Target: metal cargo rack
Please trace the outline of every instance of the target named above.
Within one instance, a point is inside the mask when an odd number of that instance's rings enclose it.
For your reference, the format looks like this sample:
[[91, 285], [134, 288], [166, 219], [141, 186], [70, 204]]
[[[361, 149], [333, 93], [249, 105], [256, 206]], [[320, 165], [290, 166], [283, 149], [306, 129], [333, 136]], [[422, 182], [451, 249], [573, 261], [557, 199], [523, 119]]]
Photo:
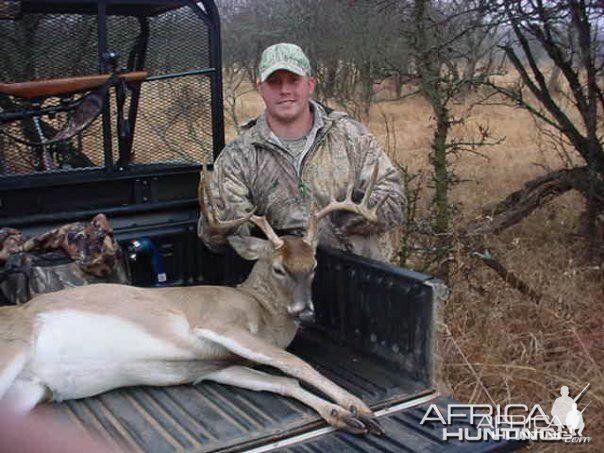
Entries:
[[[220, 26], [217, 8], [212, 0], [0, 0], [0, 226], [24, 227], [32, 223], [58, 222], [85, 218], [99, 211], [115, 218], [124, 210], [154, 211], [170, 205], [194, 206], [196, 202], [195, 183], [202, 161], [211, 162], [224, 145], [220, 39]], [[5, 94], [25, 84], [37, 84], [69, 78], [85, 79], [100, 74], [117, 75], [103, 93], [102, 111], [86, 128], [66, 140], [45, 144], [69, 125], [79, 102], [95, 89], [58, 95], [26, 96]], [[129, 74], [139, 75], [136, 79], [122, 84], [117, 81]], [[22, 190], [38, 187], [35, 194]]]

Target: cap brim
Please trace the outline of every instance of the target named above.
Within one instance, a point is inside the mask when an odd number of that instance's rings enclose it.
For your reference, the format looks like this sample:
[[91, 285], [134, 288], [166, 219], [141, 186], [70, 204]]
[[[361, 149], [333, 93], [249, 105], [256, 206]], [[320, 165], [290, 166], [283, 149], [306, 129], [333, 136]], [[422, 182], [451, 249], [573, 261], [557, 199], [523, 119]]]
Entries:
[[308, 75], [305, 70], [297, 66], [284, 63], [278, 63], [268, 68], [261, 73], [260, 74], [260, 82], [264, 82], [270, 75], [278, 70], [285, 70], [301, 76], [306, 76]]

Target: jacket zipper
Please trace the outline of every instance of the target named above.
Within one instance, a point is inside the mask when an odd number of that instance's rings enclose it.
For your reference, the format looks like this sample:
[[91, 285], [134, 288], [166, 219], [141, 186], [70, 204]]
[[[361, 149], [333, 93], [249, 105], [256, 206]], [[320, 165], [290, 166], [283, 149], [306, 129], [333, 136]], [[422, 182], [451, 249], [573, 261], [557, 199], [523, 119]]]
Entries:
[[314, 152], [318, 146], [322, 143], [328, 132], [331, 127], [332, 126], [326, 127], [325, 126], [325, 130], [321, 132], [321, 136], [318, 136], [308, 151], [304, 156], [300, 163], [299, 170], [297, 169], [296, 173], [298, 178], [298, 186], [300, 193], [304, 199], [309, 195], [308, 191], [308, 187], [304, 182], [302, 177], [304, 165], [309, 158]]

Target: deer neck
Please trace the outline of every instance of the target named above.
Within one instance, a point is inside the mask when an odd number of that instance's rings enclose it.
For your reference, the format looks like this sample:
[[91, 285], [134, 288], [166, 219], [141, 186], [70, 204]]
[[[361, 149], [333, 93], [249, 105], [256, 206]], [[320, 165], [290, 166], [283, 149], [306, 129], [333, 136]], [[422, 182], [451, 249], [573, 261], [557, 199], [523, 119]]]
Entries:
[[237, 287], [242, 291], [252, 295], [258, 302], [269, 314], [278, 316], [287, 315], [287, 308], [291, 302], [291, 296], [289, 296], [279, 289], [275, 283], [271, 274], [271, 267], [269, 263], [264, 261], [257, 261], [253, 267], [247, 279]]

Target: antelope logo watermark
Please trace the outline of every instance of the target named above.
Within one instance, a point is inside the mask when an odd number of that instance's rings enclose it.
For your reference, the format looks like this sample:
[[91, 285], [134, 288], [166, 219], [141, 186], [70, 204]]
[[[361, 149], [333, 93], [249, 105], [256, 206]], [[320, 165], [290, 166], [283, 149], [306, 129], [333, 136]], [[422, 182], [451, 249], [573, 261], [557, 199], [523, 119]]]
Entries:
[[[548, 415], [539, 404], [530, 407], [523, 404], [513, 404], [492, 406], [485, 404], [449, 404], [445, 413], [435, 404], [431, 404], [419, 424], [436, 423], [443, 425], [442, 432], [442, 440], [454, 439], [465, 441], [505, 440], [560, 441], [568, 443], [591, 443], [591, 437], [584, 436], [583, 432], [585, 427], [583, 414], [589, 402], [580, 411], [579, 404], [581, 399], [591, 384], [587, 384], [573, 399], [569, 394], [568, 386], [562, 386], [560, 390], [560, 397], [556, 398]], [[468, 422], [474, 427], [469, 427]]]

